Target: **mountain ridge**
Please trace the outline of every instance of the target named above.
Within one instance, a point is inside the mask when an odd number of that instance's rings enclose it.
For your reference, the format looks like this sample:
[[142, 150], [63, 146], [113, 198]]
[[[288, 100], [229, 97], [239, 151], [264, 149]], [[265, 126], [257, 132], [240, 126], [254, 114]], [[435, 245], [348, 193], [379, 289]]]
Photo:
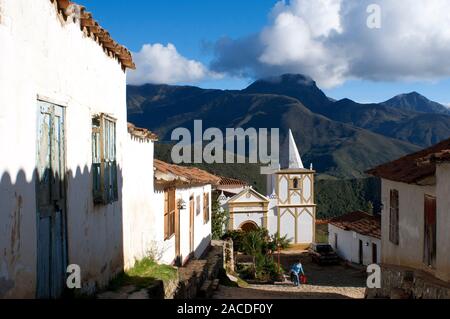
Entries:
[[[299, 101], [298, 97], [266, 92], [267, 90], [255, 89], [255, 84], [241, 91], [233, 90], [207, 90], [189, 86], [146, 85], [128, 87], [129, 120], [135, 124], [152, 130], [159, 134], [163, 140], [169, 140], [171, 130], [178, 127], [185, 127], [192, 130], [194, 119], [202, 119], [205, 127], [217, 127], [221, 129], [232, 127], [280, 128], [282, 143], [286, 140], [288, 127], [292, 129], [303, 154], [306, 163], [311, 163], [325, 176], [333, 178], [357, 178], [365, 176], [364, 170], [373, 166], [419, 149], [418, 145], [385, 136], [343, 121], [338, 121], [319, 113], [314, 112], [313, 108]], [[307, 83], [309, 90], [306, 95], [313, 99], [315, 93], [320, 95], [321, 102], [316, 104], [316, 110], [330, 108], [335, 102], [330, 101], [311, 79], [300, 76], [293, 79], [297, 82], [302, 81]], [[384, 148], [384, 152], [379, 151]]]
[[400, 108], [405, 110], [421, 112], [426, 113], [440, 113], [450, 115], [450, 110], [445, 106], [439, 103], [430, 100], [416, 91], [412, 92], [398, 95], [380, 104], [388, 106]]

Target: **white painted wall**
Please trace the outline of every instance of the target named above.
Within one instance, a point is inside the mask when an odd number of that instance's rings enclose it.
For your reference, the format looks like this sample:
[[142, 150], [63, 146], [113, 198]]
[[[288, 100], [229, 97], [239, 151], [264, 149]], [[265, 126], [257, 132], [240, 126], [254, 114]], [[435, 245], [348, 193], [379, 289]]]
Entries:
[[[278, 177], [280, 179], [277, 191], [278, 196], [280, 205], [286, 204], [295, 205], [314, 205], [313, 184], [314, 174], [289, 174], [285, 173], [284, 172], [285, 176], [282, 175]], [[295, 178], [299, 179], [299, 189], [294, 190], [290, 188], [290, 180]], [[291, 201], [288, 203], [289, 194]], [[302, 196], [300, 198], [299, 192]]]
[[[377, 263], [380, 263], [381, 255], [381, 240], [373, 237], [363, 235], [353, 231], [346, 231], [329, 223], [328, 227], [329, 237], [329, 243], [342, 259], [358, 264], [359, 262], [359, 241], [363, 241], [363, 265], [369, 265], [373, 263], [372, 248], [372, 244], [377, 244]], [[337, 233], [337, 249], [336, 247], [335, 236]]]
[[272, 234], [276, 234], [278, 231], [278, 215], [276, 206], [276, 200], [271, 199], [269, 206], [268, 217], [268, 225], [269, 233]]
[[[190, 255], [190, 236], [189, 234], [190, 220], [189, 202], [192, 194], [195, 200], [194, 209], [196, 213], [197, 196], [201, 196], [200, 205], [200, 215], [194, 215], [194, 237], [195, 257], [198, 258], [202, 256], [207, 248], [210, 246], [211, 238], [211, 185], [184, 188], [178, 188], [176, 191], [176, 201], [182, 199], [186, 204], [186, 208], [180, 211], [180, 243], [181, 253], [183, 261]], [[176, 258], [175, 249], [175, 236], [166, 241], [164, 239], [164, 192], [155, 190], [153, 204], [153, 209], [154, 223], [151, 230], [152, 238], [152, 242], [157, 245], [161, 255], [161, 262], [168, 264], [172, 264]], [[210, 199], [209, 222], [205, 224], [203, 214], [203, 194], [208, 192]]]
[[[313, 214], [314, 210], [313, 208], [307, 208], [293, 207], [287, 208], [283, 207], [279, 207], [280, 215], [280, 235], [283, 236], [287, 235], [287, 238], [292, 240], [292, 244], [311, 244], [314, 240], [314, 220], [311, 214]], [[297, 210], [299, 213], [297, 220], [293, 215]], [[295, 227], [297, 221], [297, 242], [295, 242], [296, 236]]]
[[283, 209], [280, 209], [280, 213], [282, 216], [280, 219], [280, 236], [287, 236], [287, 238], [292, 242], [290, 243], [295, 243], [295, 219], [293, 215], [287, 212], [283, 215]]
[[[279, 180], [277, 191], [278, 201], [277, 205], [280, 213], [280, 235], [283, 236], [287, 235], [288, 238], [292, 239], [292, 243], [306, 245], [310, 244], [314, 241], [315, 219], [315, 207], [313, 189], [314, 173], [300, 174], [290, 174], [283, 171], [282, 175], [278, 176]], [[299, 179], [299, 188], [295, 190], [291, 189], [290, 180], [295, 178]], [[293, 215], [288, 211], [290, 211], [298, 216], [297, 221]], [[295, 232], [295, 224], [297, 222], [297, 238]]]
[[[305, 208], [298, 218], [298, 243], [303, 244], [309, 244], [313, 242], [314, 240], [314, 233], [313, 235], [314, 227], [314, 220], [311, 214], [313, 214], [313, 209], [311, 208]], [[284, 220], [281, 221], [284, 222]]]
[[189, 226], [190, 222], [189, 201], [192, 194], [195, 200], [194, 209], [195, 213], [197, 209], [197, 196], [200, 196], [200, 214], [194, 214], [194, 240], [195, 258], [202, 256], [207, 247], [209, 247], [211, 240], [211, 206], [210, 204], [209, 217], [210, 215], [209, 222], [205, 224], [203, 214], [203, 194], [208, 192], [210, 199], [209, 198], [211, 204], [211, 185], [204, 185], [206, 186], [177, 189], [177, 199], [182, 198], [186, 204], [186, 209], [181, 211], [180, 212], [180, 226], [181, 252], [183, 261], [190, 255], [189, 246]]
[[[423, 263], [424, 231], [424, 198], [426, 194], [436, 196], [436, 186], [423, 186], [413, 185], [391, 181], [382, 179], [382, 200], [383, 204], [382, 221], [382, 263], [392, 265], [411, 267], [418, 269], [426, 269]], [[397, 189], [399, 192], [399, 222], [400, 234], [399, 238], [400, 244], [396, 245], [390, 242], [389, 237], [389, 221], [390, 199], [390, 189]]]
[[[127, 136], [126, 119], [126, 75], [117, 61], [105, 55], [101, 47], [92, 39], [84, 36], [79, 26], [71, 22], [61, 25], [54, 8], [48, 0], [2, 0], [2, 20], [7, 22], [0, 25], [0, 147], [3, 151], [0, 160], [0, 177], [1, 181], [0, 198], [0, 249], [2, 256], [0, 263], [0, 285], [5, 288], [1, 292], [4, 297], [35, 297], [36, 279], [36, 229], [35, 184], [33, 173], [36, 163], [37, 99], [38, 94], [49, 98], [66, 108], [66, 159], [68, 174], [67, 222], [68, 226], [69, 263], [81, 265], [84, 291], [106, 284], [113, 275], [121, 270], [123, 265], [122, 246], [122, 195], [119, 193], [119, 201], [113, 205], [94, 207], [92, 196], [91, 159], [91, 118], [95, 113], [106, 112], [117, 119], [117, 158], [119, 169], [119, 190], [122, 186], [123, 151]], [[17, 240], [11, 243], [11, 235]]]
[[437, 276], [441, 279], [450, 282], [450, 233], [449, 229], [450, 223], [450, 163], [438, 164], [436, 173], [437, 179], [437, 186], [436, 190], [437, 198], [437, 218], [438, 222], [437, 227], [437, 257], [436, 261], [437, 269]]
[[234, 226], [233, 224], [234, 229], [239, 229], [242, 224], [249, 221], [253, 222], [257, 225], [262, 228], [263, 226], [263, 219], [264, 215], [263, 212], [246, 212], [236, 213], [235, 211], [234, 216]]
[[152, 235], [152, 230], [155, 220], [152, 210], [152, 205], [154, 190], [154, 168], [153, 164], [154, 144], [152, 141], [140, 139], [128, 134], [128, 139], [125, 145], [123, 173], [125, 177], [123, 183], [123, 225], [124, 263], [125, 269], [132, 268], [136, 261], [149, 256], [154, 246]]
[[150, 233], [152, 236], [152, 241], [154, 242], [160, 256], [160, 262], [167, 264], [173, 264], [175, 257], [175, 238], [173, 237], [168, 240], [164, 240], [164, 202], [165, 200], [163, 191], [155, 190], [153, 197], [152, 204], [152, 214], [154, 221]]

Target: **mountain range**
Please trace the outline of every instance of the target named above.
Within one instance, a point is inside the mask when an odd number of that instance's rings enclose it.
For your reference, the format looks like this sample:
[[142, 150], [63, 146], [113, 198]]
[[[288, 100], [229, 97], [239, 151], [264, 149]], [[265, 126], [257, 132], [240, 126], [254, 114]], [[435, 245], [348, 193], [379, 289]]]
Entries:
[[222, 129], [231, 127], [280, 128], [281, 141], [286, 144], [289, 127], [293, 132], [306, 166], [311, 162], [323, 178], [356, 178], [365, 177], [364, 171], [371, 167], [433, 144], [450, 137], [450, 110], [443, 106], [415, 92], [397, 96], [385, 102], [376, 104], [363, 104], [347, 99], [336, 101], [326, 95], [309, 76], [294, 74], [286, 74], [281, 76], [258, 80], [243, 90], [216, 90], [187, 86], [154, 85], [128, 86], [127, 91], [129, 121], [139, 126], [147, 128], [159, 134], [161, 140], [169, 141], [172, 129], [179, 127], [193, 128], [193, 120], [202, 119], [204, 128], [215, 127]]

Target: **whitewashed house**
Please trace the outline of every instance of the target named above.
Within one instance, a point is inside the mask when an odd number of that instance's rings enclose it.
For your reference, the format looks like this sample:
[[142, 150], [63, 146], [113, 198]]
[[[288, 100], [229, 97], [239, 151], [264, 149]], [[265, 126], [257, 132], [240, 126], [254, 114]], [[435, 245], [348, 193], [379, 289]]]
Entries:
[[130, 52], [112, 39], [107, 31], [100, 27], [84, 8], [66, 0], [0, 0], [0, 150], [0, 252], [0, 298], [37, 298], [59, 297], [65, 288], [66, 265], [75, 264], [81, 267], [83, 292], [90, 292], [106, 284], [112, 277], [123, 269], [123, 176], [125, 152], [127, 142], [126, 69], [134, 67]]
[[128, 137], [124, 152], [123, 185], [123, 242], [124, 270], [134, 267], [135, 262], [147, 257], [151, 257], [155, 250], [154, 231], [154, 226], [157, 220], [153, 210], [154, 202], [153, 198], [154, 194], [154, 167], [153, 163], [154, 153], [154, 144], [157, 140], [157, 136], [146, 129], [138, 128], [129, 122], [128, 127]]
[[329, 243], [340, 257], [345, 260], [355, 264], [364, 265], [379, 264], [381, 256], [381, 220], [380, 216], [376, 216], [360, 211], [355, 211], [332, 219], [328, 225]]
[[406, 293], [418, 298], [450, 298], [450, 234], [449, 230], [450, 218], [450, 139], [422, 151], [404, 157], [371, 170], [367, 173], [380, 177], [382, 181], [382, 200], [383, 204], [382, 219], [382, 250], [381, 261], [383, 268], [383, 289], [376, 293], [387, 296], [393, 288], [403, 289]]
[[154, 224], [151, 232], [162, 262], [179, 266], [185, 265], [190, 259], [202, 257], [211, 244], [211, 200], [212, 186], [219, 184], [220, 178], [205, 171], [192, 167], [185, 167], [166, 163], [156, 159], [154, 163], [155, 171], [155, 186], [153, 200], [153, 208]]
[[219, 197], [219, 201], [222, 207], [230, 212], [229, 230], [246, 230], [255, 228], [256, 226], [268, 229], [270, 234], [278, 234], [291, 240], [292, 244], [306, 248], [315, 241], [315, 232], [316, 208], [314, 190], [314, 179], [315, 171], [311, 169], [305, 169], [291, 130], [289, 132], [289, 150], [287, 156], [289, 160], [286, 168], [280, 169], [267, 176], [267, 188], [268, 196], [262, 195], [252, 188], [246, 188], [232, 198]]

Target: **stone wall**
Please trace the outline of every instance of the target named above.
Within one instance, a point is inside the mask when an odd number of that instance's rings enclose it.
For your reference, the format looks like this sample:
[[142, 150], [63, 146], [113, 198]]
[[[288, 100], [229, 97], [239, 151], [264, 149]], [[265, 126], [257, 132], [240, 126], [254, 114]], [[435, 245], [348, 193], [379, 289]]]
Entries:
[[232, 239], [229, 239], [223, 242], [223, 266], [227, 273], [235, 273], [234, 249], [233, 243]]
[[223, 269], [224, 261], [223, 253], [224, 251], [224, 242], [218, 241], [214, 241], [209, 251], [203, 259], [190, 261], [185, 267], [179, 268], [179, 282], [176, 290], [172, 292], [172, 295], [166, 293], [166, 299], [194, 299], [198, 297], [202, 289], [209, 288], [204, 285], [212, 285], [214, 280], [218, 277], [221, 269]]
[[151, 286], [142, 289], [132, 285], [125, 286], [113, 291], [106, 291], [95, 296], [99, 299], [191, 299], [208, 297], [209, 294], [218, 287], [219, 282], [218, 278], [224, 266], [224, 260], [223, 256], [224, 248], [224, 242], [214, 242], [203, 259], [197, 260], [192, 260], [184, 267], [179, 268], [177, 277], [169, 281], [156, 280]]
[[375, 298], [406, 299], [450, 299], [450, 284], [439, 280], [421, 271], [402, 267], [388, 266], [382, 266], [382, 276], [381, 289], [367, 289], [365, 297], [370, 299]]

